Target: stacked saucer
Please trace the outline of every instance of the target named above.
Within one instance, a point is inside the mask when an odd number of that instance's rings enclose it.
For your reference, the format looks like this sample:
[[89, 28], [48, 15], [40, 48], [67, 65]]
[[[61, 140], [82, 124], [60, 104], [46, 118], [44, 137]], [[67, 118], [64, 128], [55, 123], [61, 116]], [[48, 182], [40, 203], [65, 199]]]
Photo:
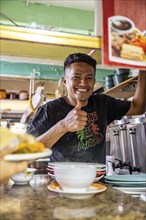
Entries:
[[73, 192], [65, 190], [63, 190], [61, 186], [56, 182], [53, 182], [49, 184], [47, 188], [51, 191], [57, 193], [61, 194], [59, 195], [67, 198], [76, 199], [85, 199], [89, 198], [98, 193], [100, 193], [106, 190], [107, 187], [106, 186], [102, 184], [96, 183], [91, 184], [88, 188], [87, 191], [83, 192], [77, 191], [76, 193], [75, 191]]
[[111, 184], [115, 188], [127, 194], [140, 197], [140, 194], [141, 196], [142, 192], [146, 192], [146, 174], [135, 174], [131, 175], [127, 174], [128, 175], [121, 175], [105, 176], [105, 182]]

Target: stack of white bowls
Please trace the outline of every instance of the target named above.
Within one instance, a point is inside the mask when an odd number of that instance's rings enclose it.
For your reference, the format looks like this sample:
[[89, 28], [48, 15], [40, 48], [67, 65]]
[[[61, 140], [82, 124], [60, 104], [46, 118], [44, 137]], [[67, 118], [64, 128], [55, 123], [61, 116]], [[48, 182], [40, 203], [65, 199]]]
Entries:
[[[48, 171], [48, 175], [53, 179], [56, 180], [60, 185], [60, 178], [64, 180], [66, 179], [64, 178], [70, 179], [71, 182], [80, 179], [80, 181], [86, 182], [85, 181], [86, 179], [90, 179], [90, 177], [92, 181], [89, 182], [98, 182], [104, 175], [106, 170], [106, 166], [103, 164], [94, 163], [76, 162], [55, 162], [53, 163], [49, 162], [47, 167]], [[72, 179], [73, 177], [73, 180]]]

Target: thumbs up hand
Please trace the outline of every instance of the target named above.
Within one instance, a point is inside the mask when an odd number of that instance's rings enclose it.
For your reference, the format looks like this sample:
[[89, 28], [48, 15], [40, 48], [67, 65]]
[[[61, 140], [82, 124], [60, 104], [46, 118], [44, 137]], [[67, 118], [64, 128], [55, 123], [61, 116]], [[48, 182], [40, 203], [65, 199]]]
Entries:
[[69, 112], [67, 116], [64, 119], [64, 125], [66, 128], [67, 132], [73, 132], [78, 131], [84, 129], [85, 126], [87, 122], [87, 113], [85, 111], [81, 110], [82, 106], [82, 102], [81, 104], [80, 100], [77, 100], [77, 104], [73, 110]]
[[79, 99], [77, 99], [77, 103], [75, 108], [79, 110], [82, 108], [82, 104]]

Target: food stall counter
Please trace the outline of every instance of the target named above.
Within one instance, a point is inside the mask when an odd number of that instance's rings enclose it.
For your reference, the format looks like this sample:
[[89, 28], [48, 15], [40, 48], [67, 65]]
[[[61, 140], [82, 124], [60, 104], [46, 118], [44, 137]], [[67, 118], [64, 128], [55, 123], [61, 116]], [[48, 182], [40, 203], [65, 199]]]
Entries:
[[76, 199], [66, 198], [62, 195], [55, 192], [50, 191], [47, 187], [50, 182], [49, 175], [43, 175], [35, 174], [33, 179], [26, 185], [16, 185], [9, 182], [9, 184], [4, 186], [4, 185], [0, 187], [1, 194], [1, 198], [0, 215], [2, 220], [10, 220], [14, 219], [23, 220], [58, 220], [88, 220], [86, 219], [95, 220], [138, 220], [142, 220], [146, 219], [146, 203], [138, 198], [137, 197], [133, 197], [117, 190], [108, 185], [106, 190], [93, 196], [89, 198], [83, 199]]

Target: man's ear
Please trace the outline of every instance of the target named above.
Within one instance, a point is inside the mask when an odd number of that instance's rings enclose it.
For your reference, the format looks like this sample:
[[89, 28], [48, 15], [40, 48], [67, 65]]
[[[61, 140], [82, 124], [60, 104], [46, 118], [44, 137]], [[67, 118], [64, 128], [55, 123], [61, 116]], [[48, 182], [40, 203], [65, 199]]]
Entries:
[[62, 79], [63, 84], [66, 85], [66, 80], [64, 76]]

